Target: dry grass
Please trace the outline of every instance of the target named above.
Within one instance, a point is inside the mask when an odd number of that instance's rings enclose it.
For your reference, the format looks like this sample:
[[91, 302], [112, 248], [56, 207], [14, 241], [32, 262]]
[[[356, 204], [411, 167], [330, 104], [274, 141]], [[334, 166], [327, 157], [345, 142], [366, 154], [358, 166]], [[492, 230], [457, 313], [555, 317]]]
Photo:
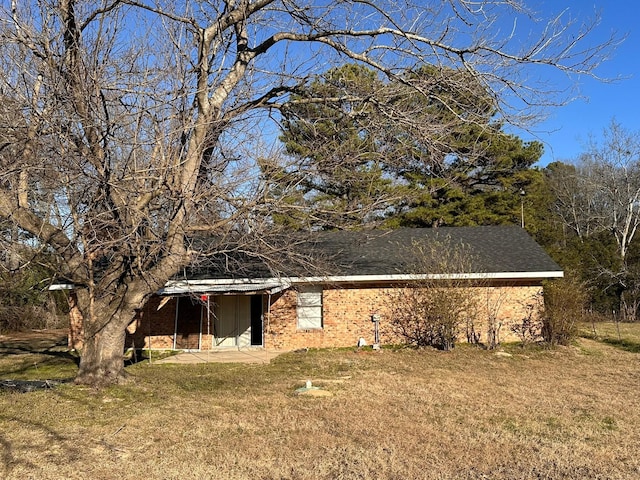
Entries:
[[[582, 338], [576, 346], [554, 350], [508, 348], [511, 358], [464, 345], [450, 352], [400, 350], [377, 353], [342, 350], [288, 354], [267, 365], [210, 364], [185, 366], [140, 364], [130, 367], [132, 383], [99, 391], [69, 385], [28, 394], [0, 393], [0, 477], [15, 479], [31, 478], [108, 479], [171, 478], [284, 479], [483, 479], [584, 478], [623, 479], [640, 478], [640, 357], [626, 348]], [[332, 398], [308, 398], [293, 395], [307, 378], [333, 392]], [[0, 362], [0, 377], [6, 378], [5, 365]]]
[[582, 336], [593, 339], [619, 347], [634, 353], [640, 353], [640, 322], [632, 323], [627, 323], [608, 321], [601, 321], [581, 325], [580, 331]]

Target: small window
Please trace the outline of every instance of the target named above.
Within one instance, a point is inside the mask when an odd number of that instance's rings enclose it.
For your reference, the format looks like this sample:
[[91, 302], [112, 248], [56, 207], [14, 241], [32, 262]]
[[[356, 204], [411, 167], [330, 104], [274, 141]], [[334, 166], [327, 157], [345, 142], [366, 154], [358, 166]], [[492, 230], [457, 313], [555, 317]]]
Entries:
[[308, 287], [303, 287], [298, 290], [297, 311], [297, 328], [305, 330], [310, 329], [322, 329], [322, 287], [318, 286], [312, 286]]

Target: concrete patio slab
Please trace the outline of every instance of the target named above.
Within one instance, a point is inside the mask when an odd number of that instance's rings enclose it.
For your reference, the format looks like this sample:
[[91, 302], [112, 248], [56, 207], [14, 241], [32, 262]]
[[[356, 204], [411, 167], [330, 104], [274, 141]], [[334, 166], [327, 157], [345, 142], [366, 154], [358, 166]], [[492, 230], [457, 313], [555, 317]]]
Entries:
[[244, 349], [240, 350], [234, 349], [224, 349], [220, 350], [192, 352], [184, 352], [158, 360], [153, 363], [195, 364], [198, 363], [245, 363], [268, 364], [273, 358], [285, 352], [279, 351], [269, 351], [261, 349]]

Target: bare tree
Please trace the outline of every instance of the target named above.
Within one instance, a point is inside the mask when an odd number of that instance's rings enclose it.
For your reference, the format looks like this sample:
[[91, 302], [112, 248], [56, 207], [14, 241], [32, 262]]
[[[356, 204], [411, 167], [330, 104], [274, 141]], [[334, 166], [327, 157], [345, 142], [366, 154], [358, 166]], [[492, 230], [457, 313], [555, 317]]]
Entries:
[[558, 166], [559, 172], [551, 175], [550, 184], [557, 200], [556, 205], [557, 211], [565, 223], [570, 228], [581, 238], [603, 231], [612, 233], [618, 247], [620, 257], [624, 260], [640, 224], [640, 142], [637, 132], [629, 132], [613, 120], [603, 132], [602, 143], [592, 138], [585, 153], [581, 155], [575, 165]]
[[[465, 69], [491, 92], [504, 121], [515, 121], [514, 111], [523, 112], [525, 121], [542, 107], [565, 102], [572, 93], [524, 80], [527, 67], [590, 75], [616, 39], [592, 48], [582, 42], [596, 24], [578, 25], [562, 14], [541, 25], [538, 37], [528, 42], [519, 33], [523, 21], [527, 39], [535, 17], [519, 0], [483, 1], [412, 2], [405, 0], [324, 2], [289, 0], [146, 1], [130, 0], [35, 0], [20, 2], [2, 1], [0, 19], [0, 96], [4, 105], [0, 121], [3, 143], [0, 147], [0, 213], [21, 235], [30, 237], [23, 245], [55, 256], [59, 273], [77, 286], [77, 305], [83, 316], [85, 339], [77, 382], [102, 385], [124, 379], [122, 355], [126, 328], [152, 293], [197, 258], [238, 248], [248, 255], [270, 256], [280, 247], [269, 239], [269, 213], [282, 207], [265, 200], [264, 181], [255, 165], [254, 147], [274, 136], [268, 125], [294, 90], [309, 77], [349, 58], [410, 84], [411, 80], [397, 74], [415, 65], [432, 64]], [[210, 236], [206, 250], [191, 243], [194, 233]], [[505, 19], [514, 18], [512, 25], [503, 36]]]
[[594, 179], [594, 173], [580, 165], [563, 164], [558, 162], [547, 166], [547, 181], [554, 195], [554, 212], [559, 218], [564, 228], [580, 239], [581, 241], [602, 230], [602, 212], [598, 205], [600, 193], [597, 183]]
[[635, 318], [640, 300], [640, 280], [632, 262], [628, 261], [629, 250], [640, 227], [640, 142], [637, 132], [629, 131], [613, 120], [603, 132], [602, 142], [592, 138], [585, 153], [579, 158], [575, 165], [556, 166], [550, 177], [550, 185], [556, 197], [556, 209], [564, 224], [582, 240], [597, 235], [610, 239], [615, 251], [615, 262], [608, 258], [600, 259], [600, 270], [597, 274], [609, 279], [610, 284], [620, 288], [623, 292], [621, 300], [621, 310], [627, 318]]
[[626, 131], [618, 122], [612, 121], [610, 125], [603, 133], [603, 142], [592, 141], [588, 151], [582, 159], [583, 170], [586, 177], [589, 178], [594, 187], [592, 191], [597, 192], [593, 200], [599, 209], [598, 226], [603, 230], [612, 232], [619, 250], [620, 258], [624, 261], [640, 224], [640, 140], [637, 132]]

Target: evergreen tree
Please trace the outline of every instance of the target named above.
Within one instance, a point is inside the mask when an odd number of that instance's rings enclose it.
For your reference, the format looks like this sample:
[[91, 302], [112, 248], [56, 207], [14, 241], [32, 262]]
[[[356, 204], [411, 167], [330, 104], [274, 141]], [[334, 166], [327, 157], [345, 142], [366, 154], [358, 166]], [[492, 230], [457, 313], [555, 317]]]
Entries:
[[384, 78], [362, 65], [348, 64], [329, 71], [300, 90], [289, 102], [283, 112], [282, 140], [295, 168], [271, 163], [262, 166], [272, 185], [271, 194], [285, 198], [300, 209], [273, 218], [294, 228], [340, 228], [346, 225], [383, 224], [392, 226], [474, 225], [520, 223], [521, 203], [519, 192], [533, 184], [537, 174], [529, 169], [543, 154], [540, 142], [527, 143], [515, 136], [504, 133], [501, 124], [494, 120], [496, 112], [492, 98], [481, 84], [466, 72], [441, 67], [425, 66], [391, 78]]
[[304, 207], [296, 213], [289, 211], [284, 215], [273, 214], [276, 220], [296, 228], [312, 225], [330, 227], [370, 221], [377, 217], [393, 197], [392, 181], [388, 173], [388, 168], [375, 124], [379, 117], [374, 100], [384, 95], [385, 85], [373, 70], [354, 64], [350, 64], [330, 70], [293, 96], [283, 111], [283, 129], [281, 137], [288, 155], [296, 158], [290, 165], [261, 165], [271, 182], [273, 195], [285, 195], [288, 201]]

